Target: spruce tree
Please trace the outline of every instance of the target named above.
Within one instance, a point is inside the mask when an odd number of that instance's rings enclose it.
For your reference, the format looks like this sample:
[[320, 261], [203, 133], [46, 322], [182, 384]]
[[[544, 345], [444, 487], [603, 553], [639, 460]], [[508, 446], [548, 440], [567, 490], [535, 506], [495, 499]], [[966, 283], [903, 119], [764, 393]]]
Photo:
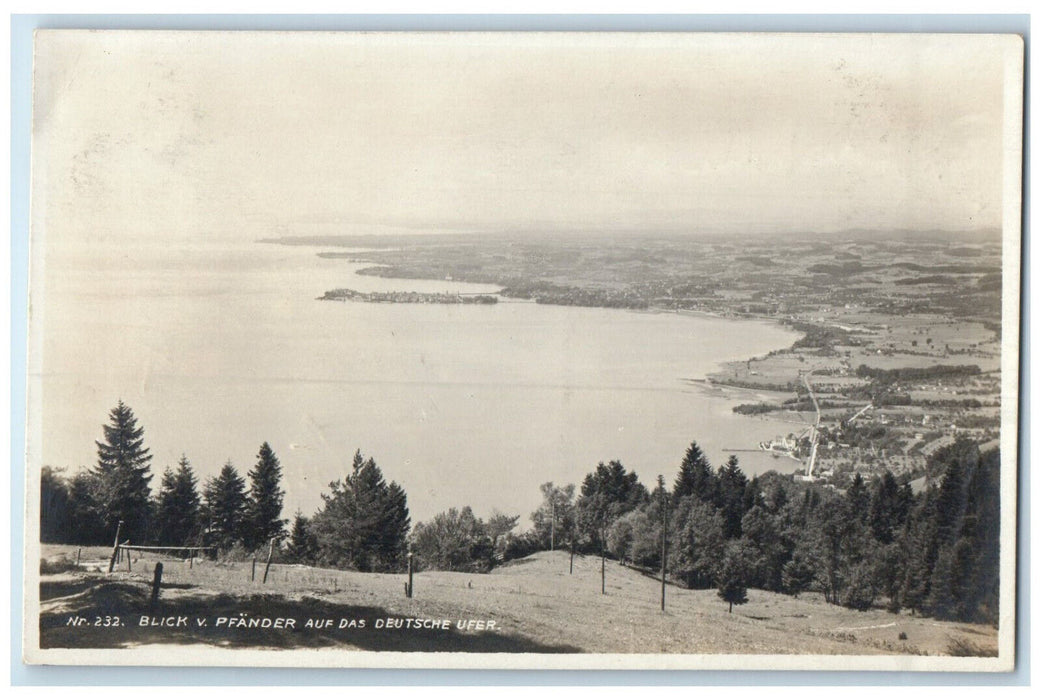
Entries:
[[350, 487], [354, 498], [355, 516], [354, 530], [356, 538], [353, 552], [355, 568], [361, 571], [377, 571], [380, 567], [379, 559], [382, 519], [387, 487], [381, 471], [371, 456], [349, 477]]
[[207, 531], [207, 541], [213, 544], [226, 551], [242, 540], [244, 518], [247, 498], [245, 482], [229, 460], [223, 467], [219, 475], [207, 481], [204, 490], [204, 519]]
[[388, 485], [382, 501], [382, 512], [379, 525], [378, 566], [379, 570], [392, 571], [399, 570], [404, 565], [407, 553], [407, 539], [411, 523], [406, 494], [401, 486], [393, 481]]
[[296, 563], [312, 565], [316, 563], [318, 551], [317, 541], [310, 527], [310, 520], [297, 511], [294, 518], [286, 553], [290, 561]]
[[712, 501], [715, 497], [715, 481], [711, 466], [701, 449], [695, 441], [688, 448], [682, 461], [673, 488], [673, 504], [678, 503], [682, 498], [692, 495], [703, 501]]
[[892, 542], [906, 515], [906, 509], [902, 506], [900, 488], [891, 472], [887, 470], [876, 484], [870, 501], [868, 521], [874, 536], [880, 543], [887, 544]]
[[740, 469], [736, 456], [731, 455], [725, 465], [719, 468], [718, 477], [717, 505], [721, 510], [724, 520], [724, 534], [727, 539], [734, 539], [741, 537], [741, 523], [744, 513], [744, 495], [748, 482], [747, 478]]
[[397, 571], [403, 566], [410, 519], [404, 490], [396, 483], [387, 484], [380, 469], [372, 458], [365, 460], [359, 450], [355, 453], [350, 474], [343, 480], [330, 483], [331, 493], [322, 495], [324, 506], [313, 518], [311, 528], [317, 542], [320, 560], [325, 563], [365, 571]]
[[972, 533], [963, 531], [963, 536], [972, 536], [976, 550], [974, 567], [968, 589], [972, 598], [968, 605], [971, 612], [966, 619], [973, 619], [988, 623], [997, 623], [998, 617], [1001, 542], [1000, 537], [1001, 518], [1000, 513], [1000, 451], [996, 448], [982, 455], [976, 474], [970, 485], [970, 491], [973, 495], [971, 506], [974, 517], [971, 523]]
[[284, 538], [286, 520], [281, 518], [284, 492], [280, 487], [282, 472], [280, 462], [268, 443], [264, 442], [259, 449], [256, 466], [249, 472], [250, 488], [247, 500], [243, 528], [243, 544], [251, 551], [266, 544], [272, 539], [279, 541]]
[[164, 545], [197, 544], [196, 540], [200, 534], [200, 502], [195, 475], [186, 457], [182, 455], [176, 471], [166, 469], [162, 478], [156, 508], [156, 533], [159, 544]]
[[114, 533], [119, 521], [124, 521], [120, 537], [139, 544], [147, 539], [151, 517], [150, 488], [150, 451], [144, 447], [143, 428], [139, 426], [132, 410], [120, 400], [115, 408], [110, 411], [110, 424], [103, 426], [104, 441], [96, 441], [98, 460], [93, 473], [97, 479], [97, 503], [103, 518], [105, 531]]
[[717, 596], [729, 604], [728, 612], [732, 613], [733, 605], [740, 605], [748, 602], [747, 593], [747, 583], [749, 564], [740, 543], [731, 543], [727, 547], [718, 576]]
[[855, 519], [863, 523], [868, 522], [870, 507], [870, 497], [867, 487], [861, 474], [857, 471], [846, 493], [846, 499], [851, 519]]

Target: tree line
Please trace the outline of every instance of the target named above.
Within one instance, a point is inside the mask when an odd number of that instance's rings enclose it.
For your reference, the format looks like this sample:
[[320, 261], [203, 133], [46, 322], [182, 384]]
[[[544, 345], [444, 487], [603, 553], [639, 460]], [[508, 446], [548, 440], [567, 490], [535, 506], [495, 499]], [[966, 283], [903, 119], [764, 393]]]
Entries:
[[156, 495], [151, 496], [151, 457], [132, 410], [121, 402], [110, 413], [95, 466], [69, 477], [44, 467], [41, 483], [41, 541], [77, 544], [110, 544], [118, 522], [123, 521], [123, 536], [134, 543], [217, 546], [225, 556], [238, 550], [253, 551], [274, 540], [282, 560], [363, 571], [402, 572], [411, 551], [416, 568], [484, 572], [502, 562], [550, 549], [614, 559], [639, 569], [664, 570], [672, 581], [693, 588], [714, 588], [728, 605], [745, 603], [749, 587], [797, 596], [808, 591], [821, 593], [828, 602], [861, 610], [882, 605], [895, 612], [904, 609], [944, 619], [997, 623], [999, 590], [1000, 460], [997, 448], [984, 453], [969, 439], [960, 439], [931, 456], [928, 473], [942, 476], [917, 494], [887, 471], [868, 480], [856, 473], [844, 493], [773, 472], [748, 479], [734, 456], [715, 469], [695, 441], [686, 451], [670, 489], [661, 478], [651, 491], [619, 461], [598, 464], [579, 485], [542, 484], [540, 507], [530, 515], [531, 528], [518, 534], [519, 516], [495, 512], [484, 520], [467, 507], [450, 509], [412, 527], [404, 488], [386, 479], [374, 460], [356, 452], [346, 475], [322, 494], [323, 505], [310, 517], [297, 513], [290, 525], [282, 516], [281, 464], [268, 443], [263, 443], [245, 479], [230, 462], [200, 488], [187, 457], [164, 471]]
[[531, 515], [532, 529], [518, 535], [475, 518], [469, 508], [453, 509], [416, 528], [413, 544], [420, 566], [465, 571], [484, 571], [501, 561], [553, 548], [611, 559], [654, 573], [663, 565], [670, 580], [691, 588], [714, 589], [729, 606], [746, 602], [749, 587], [797, 596], [810, 590], [822, 594], [827, 602], [861, 610], [883, 605], [892, 612], [906, 610], [942, 619], [994, 623], [998, 620], [1000, 528], [1000, 462], [998, 449], [982, 453], [976, 444], [965, 438], [936, 452], [930, 460], [929, 473], [942, 476], [916, 495], [909, 483], [900, 484], [889, 470], [867, 481], [857, 473], [844, 493], [773, 472], [748, 479], [734, 456], [715, 470], [695, 441], [687, 450], [670, 490], [662, 481], [651, 492], [618, 461], [598, 464], [579, 486], [542, 484], [542, 505]]
[[120, 522], [120, 538], [138, 544], [169, 546], [214, 546], [226, 557], [256, 551], [274, 541], [282, 559], [373, 571], [394, 571], [404, 565], [410, 521], [405, 491], [394, 482], [387, 484], [374, 460], [355, 455], [349, 475], [330, 485], [330, 493], [323, 495], [324, 506], [310, 518], [297, 513], [290, 530], [282, 515], [284, 494], [280, 461], [267, 441], [260, 446], [254, 465], [243, 478], [230, 461], [200, 487], [189, 459], [183, 455], [175, 469], [164, 469], [157, 492], [152, 495], [151, 453], [144, 443], [144, 432], [130, 408], [121, 401], [111, 410], [101, 441], [97, 441], [97, 463], [69, 477], [47, 466], [41, 473], [41, 541], [86, 545], [111, 545]]

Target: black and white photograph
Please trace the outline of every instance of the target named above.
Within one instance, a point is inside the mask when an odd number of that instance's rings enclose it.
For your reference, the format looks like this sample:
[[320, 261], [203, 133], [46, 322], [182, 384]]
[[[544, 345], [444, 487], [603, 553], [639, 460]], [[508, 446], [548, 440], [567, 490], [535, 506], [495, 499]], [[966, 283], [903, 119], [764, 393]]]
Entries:
[[28, 664], [489, 669], [719, 669], [1012, 671], [1015, 659], [1024, 44], [1019, 35], [622, 32], [374, 32], [37, 30], [33, 55], [23, 654]]

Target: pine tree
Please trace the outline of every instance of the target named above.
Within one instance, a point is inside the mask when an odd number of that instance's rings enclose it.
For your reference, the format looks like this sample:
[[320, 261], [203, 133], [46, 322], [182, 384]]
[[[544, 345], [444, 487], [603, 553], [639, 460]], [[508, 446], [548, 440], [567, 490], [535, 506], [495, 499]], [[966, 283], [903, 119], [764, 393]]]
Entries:
[[224, 550], [229, 549], [242, 540], [245, 511], [247, 498], [245, 483], [229, 460], [223, 467], [219, 475], [207, 481], [204, 490], [204, 519], [207, 529], [207, 540]]
[[353, 486], [365, 462], [359, 449], [354, 455], [351, 474], [347, 478], [330, 483], [330, 494], [322, 494], [324, 505], [312, 520], [312, 529], [318, 543], [320, 562], [334, 566], [357, 568], [357, 558], [364, 535], [359, 531], [363, 528], [359, 522], [357, 502]]
[[396, 483], [387, 484], [380, 469], [372, 458], [365, 460], [359, 449], [354, 456], [350, 473], [344, 480], [330, 483], [331, 493], [322, 495], [324, 506], [313, 518], [311, 529], [318, 542], [320, 560], [331, 565], [352, 568], [361, 571], [396, 571], [403, 565], [410, 520], [405, 491]]
[[849, 509], [850, 517], [863, 523], [868, 521], [870, 506], [870, 497], [867, 487], [861, 474], [857, 471], [846, 493], [846, 497], [847, 505]]
[[965, 480], [965, 474], [963, 466], [956, 460], [951, 460], [948, 464], [941, 482], [936, 504], [935, 519], [939, 546], [950, 542], [956, 537], [964, 510], [965, 498], [964, 484]]
[[891, 472], [887, 470], [876, 484], [870, 502], [868, 519], [873, 535], [880, 543], [887, 544], [893, 542], [896, 533], [903, 524], [903, 517], [906, 517], [906, 510], [901, 502], [900, 488]]
[[98, 460], [93, 473], [98, 480], [97, 501], [104, 519], [104, 529], [114, 533], [119, 521], [124, 521], [120, 537], [139, 543], [147, 539], [151, 517], [150, 488], [150, 451], [144, 447], [143, 428], [139, 426], [132, 410], [120, 400], [117, 405], [110, 413], [110, 424], [103, 426], [104, 441], [96, 441]]
[[712, 503], [699, 500], [696, 496], [691, 495], [682, 499], [673, 509], [669, 536], [668, 565], [673, 574], [691, 588], [705, 588], [715, 586], [716, 575], [722, 562], [725, 544], [723, 532], [723, 518]]
[[922, 496], [920, 502], [909, 517], [901, 539], [902, 547], [907, 554], [906, 559], [904, 581], [900, 594], [902, 604], [914, 613], [922, 610], [928, 595], [937, 552], [933, 545], [935, 541], [935, 526], [934, 517], [937, 488], [931, 487]]
[[291, 562], [310, 565], [314, 565], [317, 559], [318, 549], [317, 541], [310, 529], [310, 520], [297, 511], [294, 518], [286, 554]]
[[962, 536], [972, 536], [975, 547], [974, 567], [968, 589], [971, 597], [967, 604], [967, 614], [963, 619], [975, 620], [993, 624], [998, 622], [1001, 541], [1000, 536], [1001, 519], [1000, 514], [1001, 501], [1000, 492], [1000, 451], [996, 448], [981, 456], [980, 464], [970, 485], [970, 492], [973, 496], [970, 512], [974, 515], [971, 525], [972, 532], [964, 532]]
[[407, 495], [401, 486], [392, 480], [387, 487], [382, 499], [382, 512], [378, 529], [378, 555], [376, 559], [378, 571], [398, 571], [404, 566], [407, 553], [407, 542], [411, 521], [407, 501]]
[[700, 500], [707, 501], [714, 501], [716, 484], [710, 463], [696, 442], [692, 442], [688, 448], [682, 461], [673, 488], [673, 504], [677, 503], [684, 497], [693, 495]]
[[808, 525], [810, 533], [809, 540], [814, 543], [814, 556], [820, 563], [818, 575], [824, 590], [826, 600], [834, 604], [839, 603], [839, 594], [845, 583], [845, 545], [850, 535], [852, 525], [846, 505], [838, 497], [825, 501], [818, 507]]
[[361, 571], [377, 570], [381, 521], [383, 514], [383, 507], [387, 485], [380, 470], [371, 456], [349, 479], [355, 505], [355, 530], [358, 536], [355, 550], [356, 566]]
[[200, 535], [200, 502], [195, 475], [186, 457], [182, 455], [176, 472], [167, 468], [163, 475], [156, 507], [157, 541], [163, 545], [197, 544], [196, 540]]
[[718, 480], [717, 505], [721, 510], [724, 520], [724, 534], [727, 539], [735, 539], [741, 537], [741, 523], [744, 513], [744, 496], [748, 481], [739, 466], [736, 456], [731, 455], [726, 464], [718, 470]]
[[733, 605], [740, 605], [748, 602], [747, 592], [748, 563], [740, 543], [731, 543], [727, 547], [718, 576], [717, 596], [729, 604], [728, 612], [732, 613]]
[[282, 472], [278, 458], [268, 443], [264, 442], [259, 449], [256, 466], [249, 472], [250, 489], [246, 505], [243, 534], [243, 543], [249, 551], [261, 547], [273, 539], [279, 541], [284, 538], [286, 520], [281, 518], [284, 492], [280, 487]]

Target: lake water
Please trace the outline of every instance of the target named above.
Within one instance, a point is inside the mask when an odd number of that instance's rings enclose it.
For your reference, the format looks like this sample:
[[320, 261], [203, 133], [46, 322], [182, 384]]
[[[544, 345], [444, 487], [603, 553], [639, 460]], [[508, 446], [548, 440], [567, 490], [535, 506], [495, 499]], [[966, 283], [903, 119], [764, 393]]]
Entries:
[[[375, 304], [316, 301], [328, 289], [495, 292], [495, 287], [444, 281], [391, 280], [353, 274], [363, 265], [315, 256], [320, 249], [251, 243], [171, 249], [138, 248], [49, 255], [33, 307], [34, 341], [43, 363], [30, 366], [30, 463], [74, 468], [92, 463], [108, 412], [120, 398], [132, 407], [144, 428], [156, 475], [186, 454], [202, 480], [215, 474], [228, 458], [246, 475], [263, 440], [270, 442], [284, 466], [287, 518], [298, 508], [313, 513], [327, 484], [345, 474], [358, 447], [407, 490], [414, 523], [451, 506], [471, 505], [479, 516], [496, 509], [521, 516], [524, 528], [538, 503], [540, 482], [577, 483], [602, 460], [619, 459], [650, 487], [661, 472], [671, 484], [686, 447], [696, 439], [716, 466], [734, 449], [753, 449], [759, 441], [797, 428], [779, 420], [736, 416], [730, 409], [737, 400], [709, 394], [684, 380], [702, 378], [725, 361], [745, 358], [790, 345], [797, 335], [769, 322], [515, 303], [488, 306]], [[759, 453], [739, 452], [745, 473], [792, 469], [797, 463]]]

